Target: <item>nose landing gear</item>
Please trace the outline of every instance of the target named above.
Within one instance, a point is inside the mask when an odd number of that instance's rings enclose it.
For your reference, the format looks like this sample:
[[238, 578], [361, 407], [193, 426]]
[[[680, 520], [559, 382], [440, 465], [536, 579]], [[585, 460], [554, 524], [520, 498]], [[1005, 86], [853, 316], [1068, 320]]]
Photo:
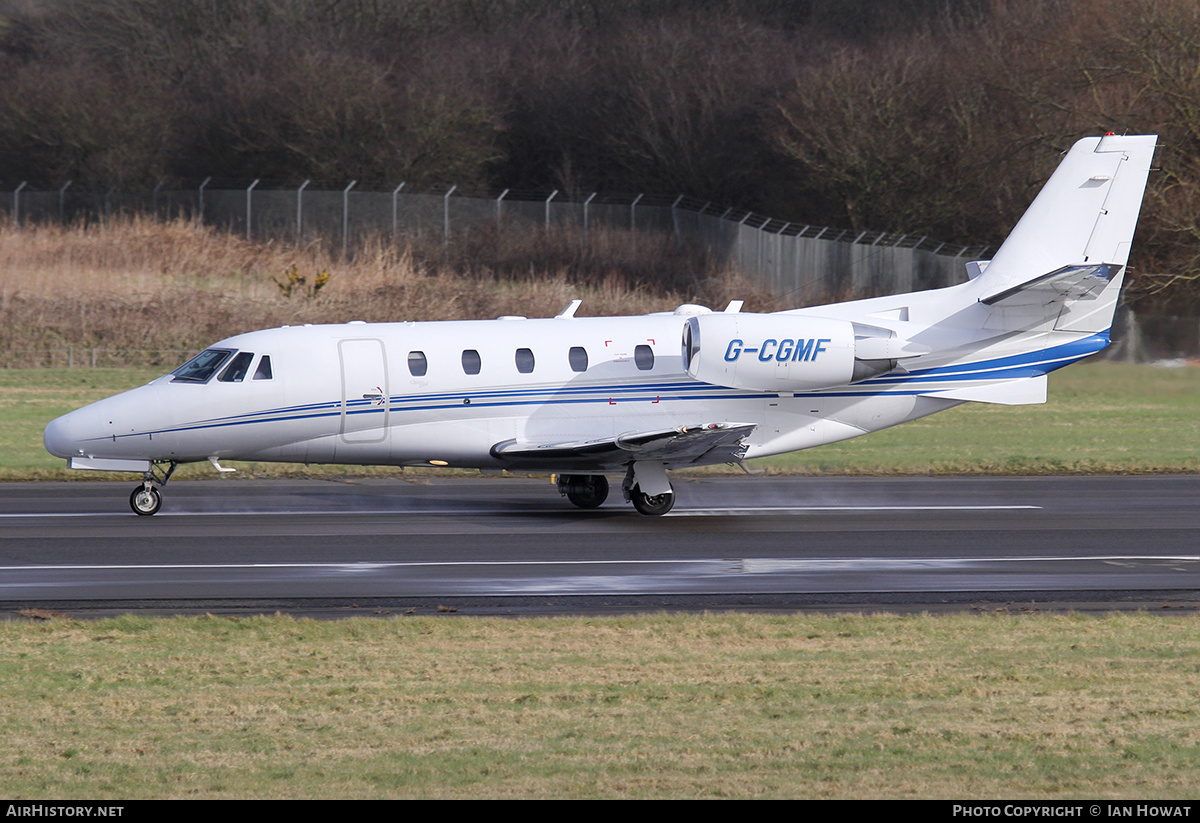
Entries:
[[162, 496], [158, 489], [166, 485], [178, 464], [170, 460], [166, 470], [161, 469], [162, 463], [152, 464], [151, 469], [143, 474], [143, 483], [134, 489], [130, 496], [130, 506], [135, 513], [140, 516], [151, 516], [158, 512], [162, 504]]
[[137, 515], [148, 516], [155, 514], [161, 508], [162, 497], [158, 489], [151, 485], [143, 485], [134, 489], [130, 497], [130, 506]]

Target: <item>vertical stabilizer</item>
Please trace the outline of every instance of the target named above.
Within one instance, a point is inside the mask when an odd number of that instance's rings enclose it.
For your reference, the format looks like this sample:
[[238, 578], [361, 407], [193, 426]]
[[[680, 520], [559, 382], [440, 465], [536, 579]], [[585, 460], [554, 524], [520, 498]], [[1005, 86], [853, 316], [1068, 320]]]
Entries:
[[[1042, 298], [1021, 292], [1038, 292], [1063, 306], [1076, 299], [1095, 299], [1108, 283], [1118, 287], [1127, 261], [1157, 139], [1155, 135], [1126, 136], [1109, 135], [1077, 141], [986, 268], [973, 281], [979, 289], [978, 299], [986, 304], [1034, 302]], [[1115, 306], [1115, 293], [1108, 296]]]

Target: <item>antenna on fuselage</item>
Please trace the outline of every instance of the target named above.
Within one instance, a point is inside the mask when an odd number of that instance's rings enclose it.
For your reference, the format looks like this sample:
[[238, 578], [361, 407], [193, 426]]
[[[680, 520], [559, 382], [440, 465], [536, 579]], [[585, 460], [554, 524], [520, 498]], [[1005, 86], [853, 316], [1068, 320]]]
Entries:
[[582, 299], [575, 299], [570, 302], [567, 307], [562, 310], [555, 318], [562, 318], [569, 319], [574, 317], [575, 312], [582, 303]]

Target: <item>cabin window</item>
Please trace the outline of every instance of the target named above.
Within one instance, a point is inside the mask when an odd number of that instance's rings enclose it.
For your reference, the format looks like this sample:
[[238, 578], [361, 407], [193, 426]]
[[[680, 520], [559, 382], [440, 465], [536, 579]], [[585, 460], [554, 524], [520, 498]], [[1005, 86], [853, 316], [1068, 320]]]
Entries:
[[249, 370], [250, 365], [255, 355], [250, 352], [238, 352], [217, 379], [221, 382], [242, 382]]
[[474, 375], [479, 374], [481, 367], [481, 359], [478, 350], [464, 350], [462, 354], [462, 366], [465, 373], [469, 375]]
[[534, 372], [535, 362], [535, 358], [531, 349], [525, 348], [518, 348], [515, 353], [515, 361], [518, 372], [524, 374], [528, 374]]
[[234, 351], [227, 349], [209, 349], [202, 352], [172, 372], [175, 381], [202, 383], [207, 381]]
[[408, 367], [411, 375], [415, 377], [422, 377], [427, 374], [428, 366], [426, 355], [421, 351], [410, 351], [408, 354]]
[[634, 358], [636, 366], [640, 370], [651, 370], [654, 365], [654, 355], [650, 346], [642, 344], [635, 347]]
[[255, 371], [253, 378], [255, 380], [269, 380], [273, 379], [271, 360], [269, 355], [264, 354], [261, 358]]
[[575, 372], [585, 372], [588, 367], [588, 357], [586, 349], [576, 346], [569, 349], [569, 362], [571, 369]]

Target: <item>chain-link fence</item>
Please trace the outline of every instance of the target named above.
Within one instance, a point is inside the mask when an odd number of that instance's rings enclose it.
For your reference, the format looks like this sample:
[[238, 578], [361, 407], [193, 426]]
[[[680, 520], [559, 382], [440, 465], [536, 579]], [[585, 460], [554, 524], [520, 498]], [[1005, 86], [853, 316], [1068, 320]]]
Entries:
[[[56, 190], [31, 190], [23, 184], [0, 198], [0, 218], [18, 226], [37, 221], [101, 220], [120, 214], [156, 214], [163, 217], [198, 218], [248, 238], [301, 244], [319, 240], [351, 254], [367, 238], [415, 239], [448, 244], [461, 242], [480, 232], [524, 233], [570, 229], [585, 244], [606, 230], [605, 250], [614, 251], [612, 230], [616, 230], [634, 255], [638, 242], [668, 236], [680, 244], [700, 249], [716, 261], [731, 263], [780, 298], [840, 297], [881, 295], [942, 287], [965, 281], [965, 262], [987, 258], [988, 247], [953, 246], [921, 236], [849, 231], [792, 223], [679, 197], [667, 198], [644, 195], [568, 199], [555, 192], [545, 196], [504, 192], [492, 198], [460, 196], [453, 187], [440, 194], [408, 192], [402, 184], [389, 191], [364, 191], [351, 184], [339, 191], [309, 189], [307, 184], [287, 190], [249, 185], [243, 188], [217, 187], [206, 181], [190, 190], [160, 188], [149, 193], [85, 192], [66, 184]], [[1110, 357], [1133, 360], [1200, 357], [1200, 321], [1193, 317], [1138, 317], [1124, 311], [1118, 315]], [[5, 360], [43, 366], [176, 365], [190, 352], [67, 347], [8, 353]]]
[[556, 192], [534, 196], [504, 192], [493, 198], [458, 196], [455, 186], [440, 194], [407, 192], [402, 184], [389, 191], [367, 191], [351, 183], [339, 191], [313, 190], [306, 183], [293, 189], [267, 189], [254, 182], [242, 188], [216, 187], [208, 179], [191, 190], [156, 188], [151, 193], [85, 192], [66, 184], [55, 191], [31, 191], [22, 184], [0, 201], [13, 225], [49, 220], [103, 219], [119, 213], [151, 213], [166, 217], [195, 217], [251, 239], [304, 243], [319, 239], [350, 254], [367, 238], [390, 237], [454, 243], [477, 231], [523, 232], [569, 228], [579, 233], [584, 243], [599, 227], [628, 231], [628, 243], [635, 248], [639, 234], [670, 234], [680, 243], [704, 249], [715, 261], [734, 264], [762, 286], [780, 296], [812, 294], [869, 296], [948, 286], [965, 280], [964, 262], [985, 257], [987, 247], [951, 246], [920, 236], [848, 231], [781, 221], [746, 211], [722, 208], [681, 197], [667, 198], [644, 195], [616, 198], [595, 195], [571, 201]]

